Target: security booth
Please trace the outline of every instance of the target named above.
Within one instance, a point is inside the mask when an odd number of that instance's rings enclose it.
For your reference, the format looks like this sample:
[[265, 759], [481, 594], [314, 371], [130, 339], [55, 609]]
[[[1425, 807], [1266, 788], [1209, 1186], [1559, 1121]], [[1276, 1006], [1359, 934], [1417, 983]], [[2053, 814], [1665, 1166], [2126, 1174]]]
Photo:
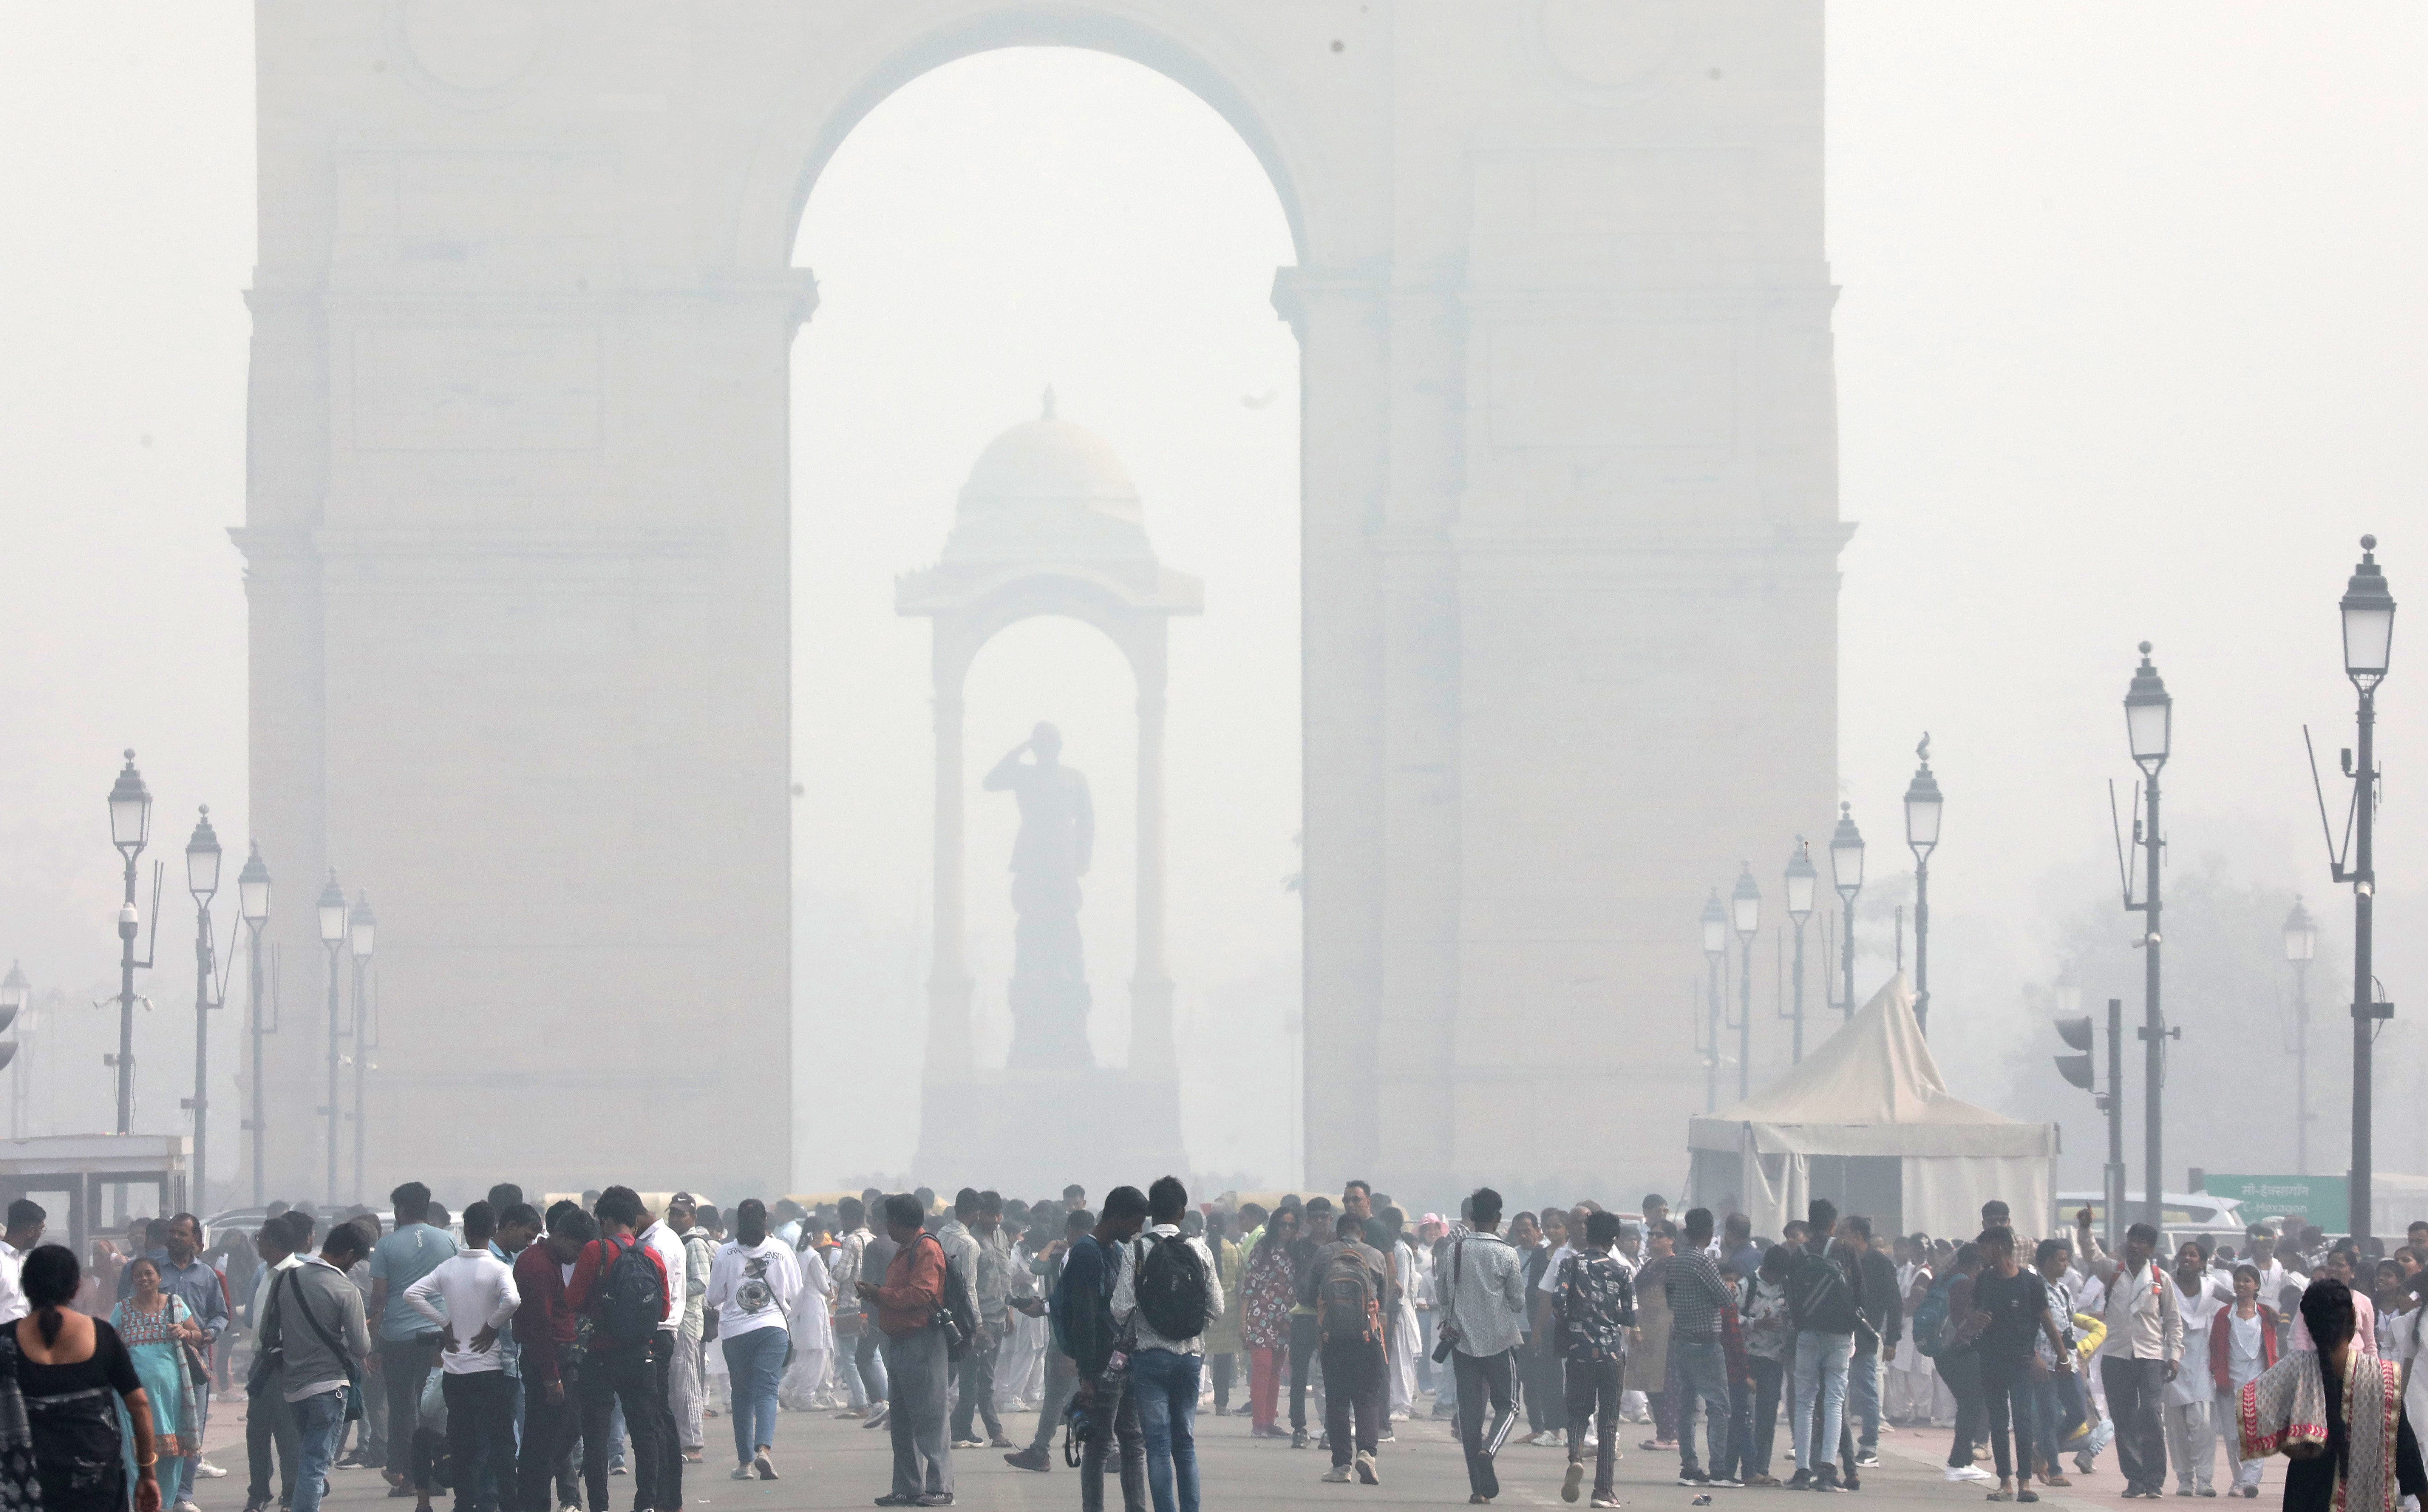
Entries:
[[169, 1216], [186, 1208], [192, 1143], [190, 1136], [93, 1134], [0, 1140], [0, 1206], [28, 1196], [48, 1209], [46, 1241], [67, 1242], [81, 1261], [90, 1259], [89, 1240], [135, 1216]]

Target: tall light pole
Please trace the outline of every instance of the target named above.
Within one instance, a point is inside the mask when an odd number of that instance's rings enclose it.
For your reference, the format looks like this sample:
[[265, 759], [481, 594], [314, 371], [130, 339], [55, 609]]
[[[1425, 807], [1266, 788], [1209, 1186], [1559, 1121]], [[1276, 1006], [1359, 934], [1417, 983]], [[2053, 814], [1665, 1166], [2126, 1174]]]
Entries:
[[1785, 872], [1786, 909], [1795, 927], [1792, 1049], [1792, 1063], [1800, 1063], [1803, 1036], [1804, 1010], [1804, 928], [1813, 910], [1818, 876], [1810, 860], [1808, 843], [1799, 835]]
[[364, 979], [374, 952], [376, 921], [364, 892], [358, 890], [349, 918], [349, 941], [353, 968], [353, 1052], [354, 1073], [353, 1186], [355, 1202], [364, 1202], [366, 1098], [366, 1072], [369, 1049]]
[[2145, 914], [2145, 1021], [2139, 1033], [2145, 1045], [2145, 1222], [2157, 1226], [2163, 1224], [2162, 1096], [2165, 1041], [2168, 1037], [2161, 1003], [2161, 861], [2164, 843], [2161, 831], [2159, 774], [2171, 751], [2172, 699], [2150, 659], [2151, 643], [2141, 642], [2141, 661], [2132, 679], [2124, 703], [2132, 758], [2144, 774], [2145, 807], [2138, 837], [2145, 853], [2145, 879], [2142, 901], [2126, 905]]
[[2388, 668], [2395, 603], [2374, 557], [2375, 536], [2361, 537], [2364, 555], [2349, 580], [2347, 592], [2339, 605], [2346, 672], [2358, 690], [2356, 764], [2347, 762], [2345, 771], [2354, 781], [2357, 832], [2350, 868], [2338, 868], [2337, 881], [2352, 881], [2354, 892], [2352, 1133], [2349, 1233], [2366, 1245], [2372, 1226], [2372, 1044], [2377, 1019], [2392, 1017], [2392, 1004], [2377, 1002], [2373, 968], [2373, 819], [2379, 775], [2374, 759], [2374, 693]]
[[262, 936], [269, 913], [271, 879], [254, 841], [238, 879], [239, 912], [249, 930], [249, 968], [251, 1076], [251, 1116], [244, 1126], [251, 1135], [253, 1202], [257, 1208], [266, 1202], [265, 1147], [264, 1052]]
[[133, 949], [139, 925], [135, 905], [138, 859], [147, 843], [152, 798], [135, 764], [131, 748], [107, 800], [113, 846], [122, 854], [123, 865], [123, 898], [117, 924], [122, 945], [120, 1049], [110, 1061], [116, 1072], [117, 1133], [123, 1135], [131, 1132], [133, 1076], [134, 972], [139, 967]]
[[1842, 961], [1844, 978], [1842, 1012], [1849, 1020], [1854, 1010], [1855, 902], [1863, 885], [1864, 842], [1850, 814], [1850, 803], [1841, 801], [1841, 815], [1830, 841], [1829, 851], [1833, 888], [1841, 898], [1844, 928]]
[[340, 1097], [340, 1044], [343, 1034], [340, 1008], [338, 954], [345, 945], [348, 929], [348, 904], [333, 868], [317, 904], [319, 933], [328, 954], [327, 987], [327, 1102], [322, 1110], [326, 1118], [327, 1199], [334, 1210], [338, 1202], [339, 1125], [343, 1112]]
[[1758, 929], [1761, 897], [1747, 863], [1741, 863], [1741, 873], [1730, 899], [1731, 921], [1740, 944], [1740, 1017], [1739, 1095], [1741, 1101], [1749, 1096], [1751, 947]]
[[1709, 974], [1708, 1008], [1709, 1032], [1707, 1064], [1707, 1112], [1716, 1112], [1716, 1103], [1721, 1020], [1720, 973], [1727, 947], [1728, 914], [1714, 887], [1701, 914], [1701, 939]]
[[2317, 931], [2314, 920], [2298, 895], [2282, 929], [2285, 957], [2292, 966], [2296, 979], [2295, 1027], [2295, 1052], [2297, 1089], [2296, 1174], [2308, 1175], [2307, 1130], [2312, 1118], [2308, 1106], [2306, 969], [2316, 953]]
[[[15, 1027], [22, 1036], [31, 1026], [31, 1016], [26, 1011], [30, 999], [30, 987], [18, 963], [13, 961], [10, 969], [0, 984], [0, 1033]], [[25, 1102], [26, 1091], [24, 1063], [18, 1060], [21, 1045], [16, 1040], [0, 1040], [0, 1067], [9, 1067], [12, 1076], [10, 1126], [13, 1137], [25, 1137]]]
[[197, 906], [194, 1093], [187, 1104], [193, 1115], [192, 1192], [198, 1210], [208, 1211], [207, 1156], [208, 1112], [207, 1086], [209, 1013], [213, 1010], [212, 990], [215, 959], [209, 907], [219, 888], [221, 848], [208, 819], [207, 804], [203, 806], [186, 850], [189, 889]]
[[1927, 1038], [1928, 1030], [1929, 994], [1928, 969], [1928, 860], [1939, 840], [1943, 801], [1941, 791], [1928, 765], [1929, 735], [1926, 732], [1915, 748], [1920, 764], [1904, 797], [1907, 840], [1916, 861], [1914, 1011], [1918, 1027]]

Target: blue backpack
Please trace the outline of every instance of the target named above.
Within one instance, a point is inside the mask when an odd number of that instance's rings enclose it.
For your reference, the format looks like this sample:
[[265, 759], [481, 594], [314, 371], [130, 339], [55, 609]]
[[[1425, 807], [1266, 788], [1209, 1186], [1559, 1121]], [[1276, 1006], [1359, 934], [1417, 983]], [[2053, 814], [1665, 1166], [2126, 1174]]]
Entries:
[[1937, 1358], [1941, 1356], [1949, 1303], [1949, 1290], [1954, 1277], [1952, 1274], [1936, 1279], [1911, 1320], [1910, 1334], [1914, 1349], [1926, 1357]]

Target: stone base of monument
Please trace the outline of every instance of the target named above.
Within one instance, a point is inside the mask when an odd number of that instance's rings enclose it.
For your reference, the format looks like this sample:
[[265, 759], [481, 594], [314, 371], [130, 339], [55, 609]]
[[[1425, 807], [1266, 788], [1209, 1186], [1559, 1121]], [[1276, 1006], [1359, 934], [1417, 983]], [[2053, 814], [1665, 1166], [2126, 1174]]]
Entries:
[[1189, 1169], [1182, 1144], [1175, 1081], [1108, 1068], [976, 1072], [962, 1078], [925, 1082], [913, 1179], [947, 1196], [964, 1185], [1029, 1200], [1057, 1195], [1073, 1181], [1084, 1185], [1091, 1208], [1113, 1185], [1145, 1186], [1166, 1173], [1186, 1177]]

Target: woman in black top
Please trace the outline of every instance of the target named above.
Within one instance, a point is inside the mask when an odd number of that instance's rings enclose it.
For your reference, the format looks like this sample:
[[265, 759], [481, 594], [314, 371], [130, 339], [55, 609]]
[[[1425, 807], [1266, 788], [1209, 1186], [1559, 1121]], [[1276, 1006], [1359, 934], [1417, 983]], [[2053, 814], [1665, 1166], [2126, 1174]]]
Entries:
[[[2058, 1352], [2059, 1372], [2071, 1371], [2071, 1356], [2048, 1310], [2046, 1287], [2039, 1274], [2019, 1268], [2011, 1228], [1995, 1227], [1983, 1231], [1975, 1242], [1983, 1264], [1971, 1288], [1970, 1313], [1959, 1338], [1969, 1338], [1974, 1347], [1999, 1481], [1988, 1501], [2039, 1501], [2029, 1485], [2031, 1467], [2031, 1363], [2036, 1334], [2047, 1337]], [[2011, 1428], [2012, 1458], [2008, 1443]]]
[[80, 1285], [79, 1266], [72, 1252], [56, 1244], [34, 1249], [23, 1264], [22, 1284], [31, 1312], [0, 1333], [0, 1505], [24, 1505], [34, 1485], [48, 1508], [119, 1508], [127, 1504], [125, 1452], [117, 1404], [123, 1399], [134, 1440], [135, 1505], [139, 1512], [158, 1512], [162, 1499], [153, 1468], [156, 1460], [149, 1404], [124, 1343], [109, 1323], [68, 1309]]

